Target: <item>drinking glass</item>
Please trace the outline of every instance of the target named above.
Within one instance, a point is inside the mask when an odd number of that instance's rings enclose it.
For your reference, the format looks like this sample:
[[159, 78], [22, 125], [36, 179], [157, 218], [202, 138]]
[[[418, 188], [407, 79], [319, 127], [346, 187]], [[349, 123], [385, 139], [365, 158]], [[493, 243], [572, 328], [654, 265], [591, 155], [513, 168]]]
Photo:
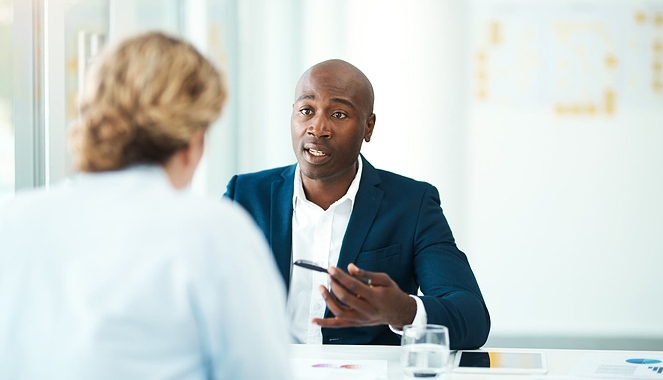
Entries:
[[432, 378], [441, 377], [447, 370], [447, 365], [450, 353], [448, 327], [440, 325], [426, 324], [428, 325], [407, 325], [403, 327], [403, 333], [401, 343], [402, 350], [401, 357], [401, 365], [406, 375], [411, 378]]

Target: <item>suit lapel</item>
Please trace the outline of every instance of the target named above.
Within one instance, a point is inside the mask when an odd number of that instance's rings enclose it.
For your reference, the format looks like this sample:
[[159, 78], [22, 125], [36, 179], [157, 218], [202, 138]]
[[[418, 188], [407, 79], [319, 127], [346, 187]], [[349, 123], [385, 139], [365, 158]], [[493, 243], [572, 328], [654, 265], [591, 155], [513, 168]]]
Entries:
[[281, 178], [272, 183], [271, 196], [270, 244], [278, 267], [285, 281], [286, 289], [289, 289], [292, 249], [292, 204], [295, 164], [285, 169], [281, 174]]
[[376, 169], [362, 156], [360, 156], [363, 162], [362, 176], [352, 212], [343, 241], [337, 266], [345, 271], [348, 264], [354, 262], [373, 223], [383, 196], [383, 192], [376, 186], [380, 183], [380, 179]]

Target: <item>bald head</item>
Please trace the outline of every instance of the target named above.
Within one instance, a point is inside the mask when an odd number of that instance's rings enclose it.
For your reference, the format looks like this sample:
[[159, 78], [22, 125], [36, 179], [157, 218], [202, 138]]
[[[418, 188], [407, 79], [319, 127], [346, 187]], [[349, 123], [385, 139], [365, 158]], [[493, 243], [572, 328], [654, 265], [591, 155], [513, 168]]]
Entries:
[[357, 172], [357, 162], [363, 142], [369, 142], [373, 133], [376, 117], [373, 111], [373, 88], [366, 76], [354, 66], [342, 60], [328, 60], [312, 66], [302, 75], [297, 84], [291, 119], [291, 130], [293, 149], [297, 157], [302, 177], [302, 183], [308, 199], [325, 209], [346, 193]]
[[369, 80], [363, 72], [353, 65], [345, 61], [338, 59], [330, 59], [314, 65], [304, 72], [298, 81], [295, 93], [295, 102], [301, 94], [303, 86], [313, 81], [323, 81], [340, 89], [351, 89], [354, 94], [357, 101], [357, 106], [361, 107], [360, 111], [367, 117], [373, 113], [374, 99], [374, 94], [372, 85]]

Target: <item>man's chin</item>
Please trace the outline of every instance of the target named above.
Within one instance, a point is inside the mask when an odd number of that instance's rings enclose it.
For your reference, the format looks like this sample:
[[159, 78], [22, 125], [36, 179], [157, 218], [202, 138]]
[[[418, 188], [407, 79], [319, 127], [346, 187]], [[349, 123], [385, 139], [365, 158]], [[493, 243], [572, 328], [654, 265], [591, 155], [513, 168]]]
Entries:
[[304, 169], [300, 164], [302, 178], [303, 177], [304, 177], [311, 180], [320, 181], [324, 181], [328, 176], [315, 170], [308, 170]]

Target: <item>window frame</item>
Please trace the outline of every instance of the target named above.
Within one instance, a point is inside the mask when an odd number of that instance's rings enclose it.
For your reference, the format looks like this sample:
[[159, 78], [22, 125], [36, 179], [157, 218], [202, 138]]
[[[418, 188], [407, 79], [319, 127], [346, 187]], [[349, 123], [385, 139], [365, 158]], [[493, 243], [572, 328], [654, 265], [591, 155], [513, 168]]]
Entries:
[[14, 128], [15, 191], [28, 188], [48, 186], [64, 178], [66, 174], [66, 140], [64, 83], [65, 79], [64, 46], [64, 9], [62, 0], [36, 0], [30, 1], [14, 0], [13, 49], [13, 91], [12, 120]]
[[41, 91], [42, 83], [40, 53], [43, 42], [39, 28], [42, 17], [41, 9], [35, 1], [29, 1], [13, 0], [14, 15], [13, 32], [13, 84], [12, 117], [14, 132], [15, 191], [45, 185], [45, 167], [43, 158], [45, 139], [44, 132]]

